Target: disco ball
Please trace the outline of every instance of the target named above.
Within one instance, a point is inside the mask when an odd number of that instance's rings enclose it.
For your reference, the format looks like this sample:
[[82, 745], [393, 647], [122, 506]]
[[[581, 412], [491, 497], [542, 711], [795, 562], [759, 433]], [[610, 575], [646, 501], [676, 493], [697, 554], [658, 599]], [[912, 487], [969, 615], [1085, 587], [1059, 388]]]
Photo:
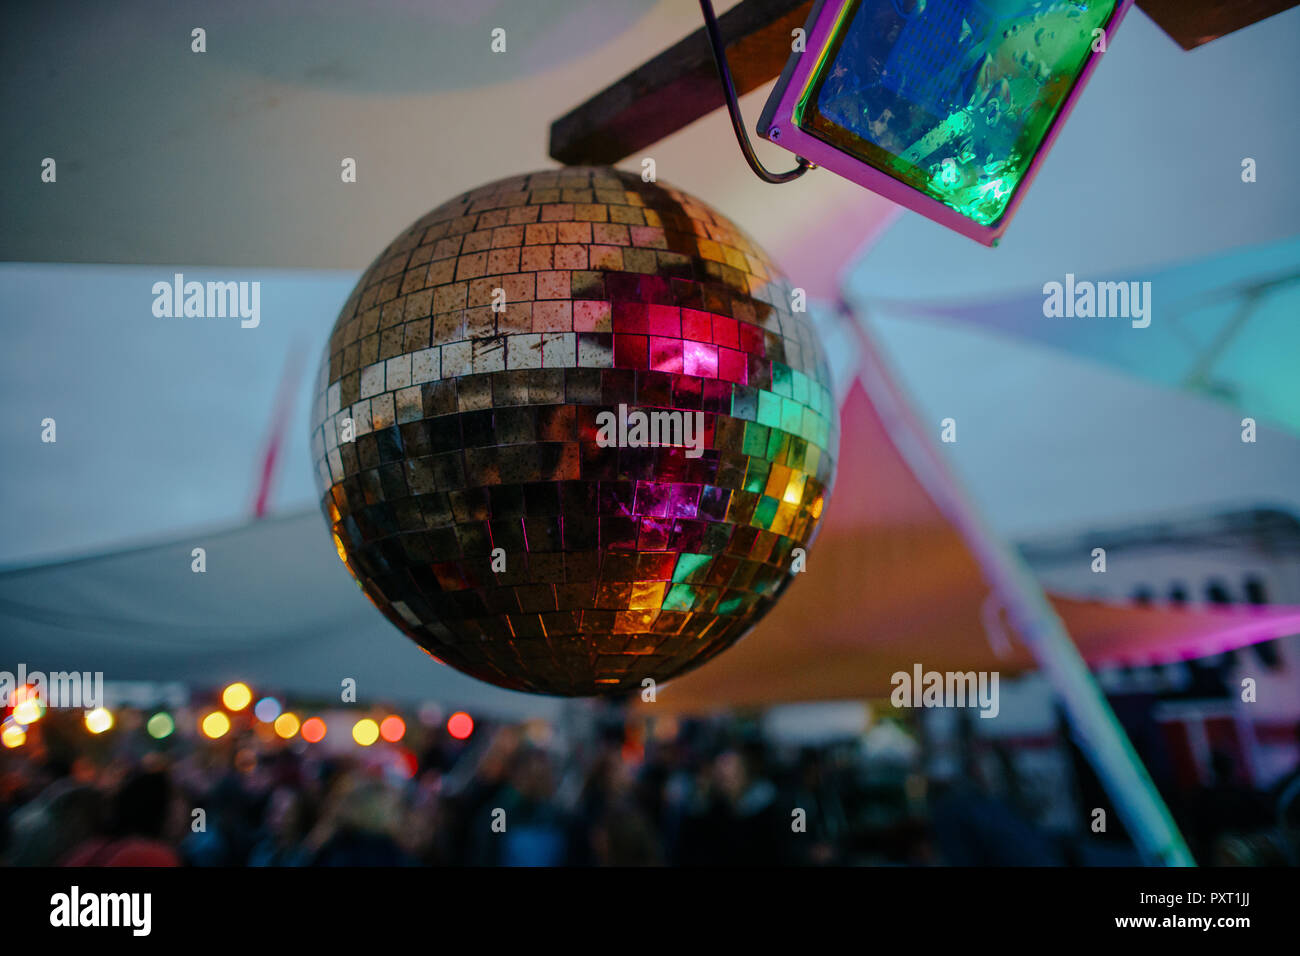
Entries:
[[334, 327], [317, 383], [312, 439], [322, 505], [340, 556], [379, 611], [436, 659], [484, 681], [515, 690], [574, 696], [638, 690], [646, 677], [662, 682], [719, 654], [758, 621], [792, 579], [826, 504], [834, 472], [837, 420], [825, 359], [807, 317], [764, 253], [724, 216], [678, 190], [609, 168], [568, 168], [505, 179], [461, 195], [424, 216], [391, 243], [359, 280]]

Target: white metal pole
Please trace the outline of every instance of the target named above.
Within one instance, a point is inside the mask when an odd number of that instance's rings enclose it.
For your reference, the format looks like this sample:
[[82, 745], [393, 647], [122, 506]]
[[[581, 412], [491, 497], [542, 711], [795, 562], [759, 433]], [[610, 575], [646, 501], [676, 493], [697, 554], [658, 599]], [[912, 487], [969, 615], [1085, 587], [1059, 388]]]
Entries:
[[1012, 624], [1062, 701], [1076, 741], [1091, 762], [1144, 860], [1151, 865], [1190, 866], [1196, 865], [1161, 796], [1038, 581], [1017, 552], [1006, 544], [986, 522], [914, 411], [910, 399], [874, 343], [869, 332], [846, 303], [839, 307], [857, 331], [863, 354], [860, 378], [874, 407], [896, 447], [977, 558], [989, 582], [1005, 608]]

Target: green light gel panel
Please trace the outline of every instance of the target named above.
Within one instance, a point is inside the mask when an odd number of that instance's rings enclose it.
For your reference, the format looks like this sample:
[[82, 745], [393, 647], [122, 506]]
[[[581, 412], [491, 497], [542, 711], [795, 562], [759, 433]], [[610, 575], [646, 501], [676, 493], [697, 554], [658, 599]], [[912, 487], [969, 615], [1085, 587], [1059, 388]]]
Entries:
[[986, 244], [994, 244], [1131, 0], [823, 0], [814, 8], [806, 51], [793, 55], [760, 120], [759, 134], [837, 173]]

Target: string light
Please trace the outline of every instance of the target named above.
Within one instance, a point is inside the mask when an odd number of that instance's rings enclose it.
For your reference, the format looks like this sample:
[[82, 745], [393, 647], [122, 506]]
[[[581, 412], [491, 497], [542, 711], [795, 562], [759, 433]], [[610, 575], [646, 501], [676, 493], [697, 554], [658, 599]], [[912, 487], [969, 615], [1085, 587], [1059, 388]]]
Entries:
[[232, 712], [239, 712], [248, 706], [252, 699], [252, 693], [249, 687], [241, 682], [236, 682], [227, 686], [222, 693], [222, 701], [224, 706]]
[[362, 746], [369, 746], [375, 743], [379, 736], [379, 726], [373, 719], [363, 718], [354, 725], [352, 732], [353, 740]]
[[212, 739], [217, 739], [225, 735], [230, 729], [231, 723], [227, 715], [219, 711], [212, 711], [203, 718], [201, 728], [203, 734]]
[[287, 740], [292, 738], [299, 732], [300, 724], [298, 717], [291, 712], [285, 712], [277, 717], [274, 722], [274, 729], [276, 734], [280, 737]]
[[258, 720], [264, 723], [273, 723], [281, 713], [281, 705], [279, 701], [273, 697], [267, 696], [258, 701], [254, 708], [254, 713]]
[[171, 715], [166, 712], [158, 712], [151, 716], [146, 723], [146, 729], [150, 736], [156, 739], [163, 739], [171, 735], [175, 728], [175, 723]]
[[379, 734], [385, 741], [394, 743], [399, 741], [404, 737], [406, 730], [405, 722], [399, 715], [389, 715], [379, 724]]
[[44, 706], [35, 694], [28, 694], [16, 702], [13, 708], [12, 717], [18, 724], [27, 725], [34, 723], [42, 717], [45, 711]]
[[24, 727], [11, 718], [6, 718], [0, 733], [0, 740], [6, 748], [12, 749], [22, 746], [26, 740], [26, 732]]
[[85, 725], [92, 734], [101, 734], [111, 729], [114, 724], [114, 718], [111, 712], [104, 708], [100, 707], [86, 713], [84, 719]]
[[447, 720], [447, 731], [454, 739], [465, 740], [473, 733], [474, 723], [470, 715], [462, 711], [454, 713]]

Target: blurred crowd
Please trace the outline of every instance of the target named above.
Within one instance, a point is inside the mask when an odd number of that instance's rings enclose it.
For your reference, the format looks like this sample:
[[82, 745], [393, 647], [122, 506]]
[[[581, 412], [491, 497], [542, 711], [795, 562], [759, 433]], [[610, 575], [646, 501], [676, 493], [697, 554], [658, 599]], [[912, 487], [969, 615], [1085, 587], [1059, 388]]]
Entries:
[[[244, 731], [215, 741], [179, 735], [158, 743], [124, 730], [103, 741], [50, 722], [39, 746], [0, 751], [0, 858], [8, 865], [362, 866], [512, 865], [1066, 865], [1139, 862], [1121, 827], [1091, 833], [1084, 813], [1071, 831], [1044, 826], [1040, 795], [1027, 792], [1006, 750], [970, 747], [948, 766], [848, 741], [816, 746], [776, 746], [751, 722], [735, 718], [636, 729], [617, 713], [605, 713], [577, 732], [517, 724], [483, 724], [464, 742], [439, 727], [417, 727], [400, 746], [330, 750]], [[1224, 782], [1170, 801], [1199, 860], [1205, 863], [1296, 864], [1300, 770], [1263, 793], [1230, 783], [1229, 767], [1217, 766]], [[1078, 772], [1074, 787], [1087, 791], [1086, 769]], [[1092, 795], [1083, 791], [1078, 806], [1091, 806]]]

